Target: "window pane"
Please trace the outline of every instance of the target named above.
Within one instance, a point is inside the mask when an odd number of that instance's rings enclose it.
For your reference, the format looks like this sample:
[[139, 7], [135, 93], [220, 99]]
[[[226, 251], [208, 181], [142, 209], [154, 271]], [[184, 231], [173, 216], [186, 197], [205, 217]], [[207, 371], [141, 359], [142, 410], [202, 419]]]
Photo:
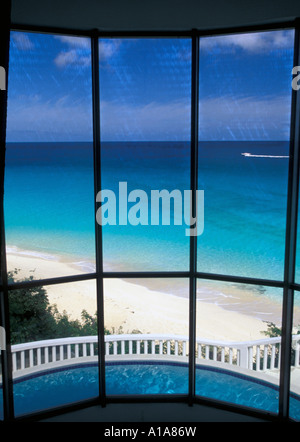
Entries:
[[291, 94], [291, 72], [293, 65], [293, 31], [275, 31], [270, 32], [243, 34], [203, 38], [200, 41], [199, 156], [199, 189], [204, 189], [205, 197], [205, 222], [204, 233], [198, 238], [198, 271], [275, 279], [283, 279], [289, 145]]
[[36, 279], [86, 272], [94, 270], [94, 216], [93, 175], [92, 122], [91, 72], [89, 40], [81, 38], [12, 32], [11, 37], [9, 83], [7, 140], [5, 184], [5, 224], [9, 271], [18, 268], [24, 276]]
[[[168, 270], [184, 270], [188, 268], [189, 244], [184, 217], [184, 190], [190, 189], [190, 135], [191, 43], [189, 39], [111, 39], [100, 41], [100, 103], [102, 150], [102, 189], [114, 192], [102, 200], [104, 213], [103, 232], [104, 265], [106, 269], [115, 270]], [[152, 191], [164, 192], [159, 200], [152, 198]]]
[[300, 292], [295, 292], [294, 304], [293, 327], [292, 351], [291, 366], [291, 377], [290, 400], [290, 417], [295, 420], [300, 421]]
[[95, 280], [26, 289], [10, 290], [9, 297], [13, 366], [13, 377], [14, 403], [16, 416], [43, 410], [98, 396], [99, 392], [98, 383], [98, 360], [96, 287]]
[[197, 316], [196, 370], [196, 394], [205, 397], [274, 413], [278, 412], [281, 328], [282, 290], [274, 288], [198, 280], [197, 297]]
[[189, 303], [188, 298], [188, 280], [156, 279], [142, 279], [130, 280], [110, 279], [105, 281], [105, 312], [106, 346], [105, 350], [106, 360], [106, 391], [108, 395], [153, 394], [188, 394], [188, 335], [189, 331], [188, 320]]

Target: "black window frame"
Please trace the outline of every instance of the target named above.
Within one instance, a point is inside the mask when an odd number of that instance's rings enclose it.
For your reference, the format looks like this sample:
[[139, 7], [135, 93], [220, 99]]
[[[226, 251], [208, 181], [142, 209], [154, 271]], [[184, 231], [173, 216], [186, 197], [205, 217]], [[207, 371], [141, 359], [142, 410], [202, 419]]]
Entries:
[[[135, 402], [164, 402], [181, 401], [191, 405], [198, 403], [236, 412], [274, 420], [290, 420], [289, 413], [291, 347], [294, 291], [300, 291], [300, 283], [295, 282], [295, 274], [299, 188], [300, 101], [300, 92], [293, 90], [292, 95], [290, 135], [290, 150], [286, 222], [284, 276], [283, 280], [276, 280], [197, 272], [197, 236], [190, 236], [189, 271], [163, 271], [119, 272], [103, 271], [102, 227], [95, 221], [96, 269], [93, 273], [8, 284], [7, 278], [3, 202], [3, 187], [5, 167], [5, 129], [1, 130], [1, 190], [1, 232], [0, 325], [6, 329], [7, 347], [1, 353], [4, 405], [4, 421], [36, 419], [97, 404], [104, 406], [108, 403]], [[99, 355], [98, 363], [99, 371], [99, 396], [82, 402], [56, 408], [47, 412], [43, 411], [19, 418], [14, 417], [12, 362], [9, 331], [8, 294], [9, 290], [83, 281], [92, 279], [96, 281], [97, 293]], [[196, 316], [196, 291], [197, 281], [202, 279], [226, 282], [230, 282], [281, 288], [283, 292], [282, 327], [282, 348], [280, 372], [279, 403], [279, 413], [275, 414], [201, 397], [195, 394], [195, 370]], [[103, 281], [110, 278], [189, 278], [189, 390], [187, 395], [154, 395], [139, 397], [110, 397], [106, 395], [105, 387], [104, 304]], [[199, 66], [199, 44], [201, 37], [240, 33], [287, 29], [294, 29], [294, 66], [300, 65], [300, 19], [287, 22], [208, 30], [195, 29], [187, 31], [124, 32], [91, 30], [85, 31], [11, 24], [7, 31], [16, 31], [78, 36], [90, 38], [91, 42], [92, 66], [93, 126], [94, 185], [95, 215], [97, 210], [96, 203], [96, 195], [101, 189], [101, 164], [100, 103], [99, 62], [98, 43], [100, 38], [190, 38], [192, 43], [191, 94], [191, 141], [190, 176], [192, 195], [192, 216], [196, 211], [196, 196], [198, 172], [198, 146]], [[6, 117], [7, 98], [1, 101], [1, 110]], [[9, 32], [4, 37], [9, 48]]]

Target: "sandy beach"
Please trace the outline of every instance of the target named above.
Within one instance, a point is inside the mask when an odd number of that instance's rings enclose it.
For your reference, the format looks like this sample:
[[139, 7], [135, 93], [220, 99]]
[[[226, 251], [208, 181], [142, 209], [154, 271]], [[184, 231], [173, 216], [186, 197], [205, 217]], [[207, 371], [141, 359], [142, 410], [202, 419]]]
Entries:
[[[142, 285], [118, 279], [105, 280], [104, 287], [104, 295], [105, 305], [104, 310], [105, 328], [119, 332], [120, 326], [123, 333], [130, 333], [137, 330], [143, 333], [150, 333], [188, 335], [188, 326], [189, 306], [188, 299], [159, 291]], [[223, 307], [212, 302], [197, 301], [197, 337], [219, 340], [236, 341], [243, 341], [263, 338], [264, 336], [261, 332], [267, 328], [265, 322], [251, 315]], [[83, 308], [93, 315], [96, 311], [96, 286], [94, 280], [80, 282], [47, 286], [46, 288], [50, 304], [56, 304], [60, 312], [66, 311], [72, 319], [80, 318]], [[14, 253], [8, 252], [7, 257], [8, 270], [19, 269], [17, 279], [22, 279], [33, 275], [35, 279], [39, 279], [79, 274], [79, 270], [75, 264], [57, 260], [53, 257], [43, 258], [37, 254], [18, 251]]]

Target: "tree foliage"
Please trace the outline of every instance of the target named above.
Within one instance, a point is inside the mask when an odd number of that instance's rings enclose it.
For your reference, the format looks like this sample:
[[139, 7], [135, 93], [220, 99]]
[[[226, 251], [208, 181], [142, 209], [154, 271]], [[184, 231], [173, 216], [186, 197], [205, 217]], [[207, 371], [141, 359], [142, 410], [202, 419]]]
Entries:
[[[72, 320], [65, 310], [62, 314], [59, 312], [56, 305], [50, 305], [46, 289], [42, 287], [27, 287], [9, 291], [9, 307], [11, 340], [11, 344], [21, 343], [47, 339], [53, 339], [66, 337], [97, 335], [97, 313], [92, 317], [87, 311], [83, 310], [81, 314], [81, 320]], [[9, 283], [14, 283], [18, 270], [16, 269], [8, 273], [8, 279]], [[23, 281], [33, 281], [33, 276], [23, 279]], [[105, 334], [110, 334], [107, 330]]]

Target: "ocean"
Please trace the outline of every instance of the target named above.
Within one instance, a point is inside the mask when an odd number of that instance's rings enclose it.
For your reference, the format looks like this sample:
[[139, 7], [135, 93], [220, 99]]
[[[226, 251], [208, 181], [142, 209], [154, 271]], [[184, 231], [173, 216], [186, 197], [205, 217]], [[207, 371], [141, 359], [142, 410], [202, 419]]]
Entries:
[[[199, 142], [198, 188], [204, 191], [204, 231], [198, 238], [197, 267], [199, 271], [278, 280], [283, 279], [289, 147], [289, 142], [224, 142]], [[95, 265], [93, 156], [92, 143], [7, 143], [4, 205], [6, 240], [8, 251], [24, 250], [49, 258], [59, 255], [67, 260], [78, 263], [87, 271], [93, 270]], [[113, 190], [118, 197], [119, 182], [127, 182], [128, 193], [136, 189], [143, 190], [149, 196], [148, 207], [149, 224], [151, 219], [150, 190], [190, 190], [190, 142], [103, 142], [101, 156], [101, 173], [102, 189]], [[104, 270], [186, 271], [189, 267], [189, 236], [185, 235], [186, 225], [182, 217], [182, 225], [175, 225], [171, 206], [170, 225], [103, 225], [103, 250]], [[128, 210], [135, 204], [128, 202]], [[118, 221], [118, 203], [116, 217]]]

